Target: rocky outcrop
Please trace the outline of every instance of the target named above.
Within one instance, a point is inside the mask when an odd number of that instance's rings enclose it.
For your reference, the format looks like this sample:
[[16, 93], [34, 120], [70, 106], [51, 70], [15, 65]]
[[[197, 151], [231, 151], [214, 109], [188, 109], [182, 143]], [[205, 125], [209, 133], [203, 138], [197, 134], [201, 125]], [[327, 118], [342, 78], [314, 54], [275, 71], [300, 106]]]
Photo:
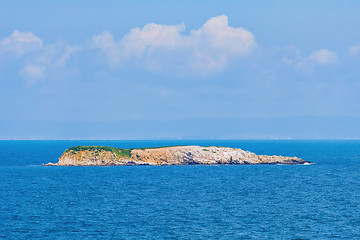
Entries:
[[126, 149], [97, 146], [80, 146], [67, 149], [59, 159], [58, 163], [48, 163], [47, 166], [100, 166], [123, 165], [180, 165], [201, 164], [205, 165], [214, 164], [286, 164], [290, 165], [299, 164], [310, 164], [312, 163], [296, 157], [270, 156], [264, 155], [257, 155], [248, 151], [226, 147], [218, 147], [212, 146], [208, 147], [194, 146], [180, 146], [142, 149]]

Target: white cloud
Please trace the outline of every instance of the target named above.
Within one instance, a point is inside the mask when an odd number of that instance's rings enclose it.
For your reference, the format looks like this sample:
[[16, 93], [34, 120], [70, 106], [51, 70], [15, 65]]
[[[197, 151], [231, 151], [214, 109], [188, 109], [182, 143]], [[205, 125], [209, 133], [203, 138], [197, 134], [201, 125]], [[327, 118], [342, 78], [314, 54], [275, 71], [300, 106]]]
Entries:
[[337, 55], [333, 52], [326, 49], [320, 49], [310, 54], [310, 56], [305, 60], [311, 62], [318, 65], [327, 65], [336, 63], [338, 59]]
[[15, 30], [10, 36], [5, 38], [1, 40], [0, 45], [0, 54], [12, 53], [13, 54], [17, 57], [21, 57], [26, 54], [32, 52], [39, 50], [42, 46], [43, 44], [42, 40], [31, 32], [21, 32], [17, 30]]
[[74, 46], [66, 46], [65, 48], [65, 52], [55, 61], [54, 66], [59, 67], [65, 67], [68, 60], [74, 52], [80, 51], [81, 49], [80, 47]]
[[36, 80], [43, 79], [45, 75], [45, 69], [43, 66], [32, 64], [30, 64], [26, 66], [21, 70], [20, 74], [29, 80], [30, 80], [29, 84], [34, 84]]
[[81, 50], [81, 48], [76, 46], [69, 46], [60, 42], [48, 45], [43, 45], [43, 40], [31, 32], [22, 32], [15, 30], [11, 35], [0, 40], [0, 61], [9, 61], [7, 56], [14, 56], [12, 64], [19, 67], [19, 75], [26, 78], [31, 85], [35, 83], [40, 79], [45, 78], [45, 74], [52, 74], [60, 69], [64, 70], [69, 59], [74, 52]]
[[116, 66], [119, 63], [120, 59], [120, 44], [116, 43], [112, 35], [108, 32], [105, 32], [99, 35], [93, 36], [92, 40], [91, 47], [98, 48], [100, 48], [103, 53], [105, 54], [109, 61], [109, 62], [112, 66]]
[[196, 68], [211, 70], [221, 69], [227, 65], [229, 59], [243, 56], [255, 47], [255, 39], [252, 33], [242, 28], [236, 28], [228, 26], [228, 16], [223, 15], [209, 19], [199, 30], [192, 30], [190, 34], [187, 38], [189, 45], [193, 47], [195, 59], [194, 64]]
[[223, 15], [209, 19], [199, 30], [192, 30], [188, 39], [191, 45], [193, 45], [197, 49], [205, 48], [205, 50], [217, 50], [228, 54], [237, 55], [241, 55], [247, 52], [255, 46], [255, 42], [254, 37], [252, 33], [242, 28], [236, 28], [228, 26], [228, 16]]
[[27, 79], [29, 84], [33, 85], [39, 82], [39, 80], [51, 77], [58, 77], [60, 73], [65, 73], [67, 69], [67, 62], [70, 58], [73, 53], [80, 50], [81, 48], [74, 46], [70, 46], [60, 43], [56, 43], [58, 44], [46, 45], [40, 50], [30, 56], [25, 58], [22, 62], [23, 66], [20, 71], [20, 75], [26, 79]]
[[328, 65], [332, 65], [338, 62], [338, 57], [336, 53], [327, 49], [320, 49], [313, 52], [308, 56], [304, 58], [301, 54], [299, 49], [293, 47], [291, 48], [286, 47], [288, 48], [283, 49], [285, 50], [284, 54], [290, 55], [292, 56], [289, 56], [283, 57], [281, 61], [285, 64], [289, 66], [293, 66], [306, 72], [311, 72], [313, 71], [315, 67], [325, 66]]
[[122, 40], [122, 44], [125, 52], [129, 54], [133, 53], [137, 54], [141, 54], [146, 50], [152, 51], [157, 48], [168, 49], [174, 49], [182, 47], [181, 45], [183, 44], [182, 39], [180, 32], [185, 29], [185, 25], [183, 24], [172, 26], [163, 25], [159, 24], [152, 23], [145, 25], [142, 29], [138, 28], [132, 29]]
[[351, 46], [350, 46], [348, 51], [350, 56], [355, 56], [360, 54], [360, 43], [359, 45]]
[[198, 29], [191, 30], [189, 34], [184, 34], [185, 24], [173, 25], [164, 25], [152, 23], [146, 25], [142, 28], [135, 28], [118, 41], [115, 41], [109, 31], [93, 37], [91, 46], [100, 48], [113, 67], [124, 61], [129, 61], [134, 58], [141, 62], [149, 68], [158, 70], [162, 68], [172, 67], [184, 69], [190, 69], [194, 71], [210, 72], [220, 70], [227, 66], [229, 60], [241, 57], [251, 51], [256, 46], [254, 35], [250, 32], [242, 28], [236, 28], [228, 25], [228, 17], [223, 15], [209, 19], [203, 26]]

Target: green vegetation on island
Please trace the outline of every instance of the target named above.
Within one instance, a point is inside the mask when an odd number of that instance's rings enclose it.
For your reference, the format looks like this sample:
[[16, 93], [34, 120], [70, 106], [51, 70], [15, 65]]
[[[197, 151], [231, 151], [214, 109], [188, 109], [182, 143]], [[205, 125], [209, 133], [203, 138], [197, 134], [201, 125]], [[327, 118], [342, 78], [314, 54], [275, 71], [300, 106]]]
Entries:
[[75, 146], [67, 149], [65, 152], [69, 152], [73, 154], [76, 154], [77, 152], [84, 151], [93, 151], [96, 153], [100, 152], [101, 151], [107, 151], [111, 152], [115, 154], [119, 157], [126, 158], [130, 158], [131, 156], [131, 150], [133, 149], [125, 149], [113, 147], [105, 146]]
[[[97, 154], [101, 151], [108, 151], [113, 153], [117, 155], [118, 157], [123, 158], [131, 158], [131, 151], [133, 150], [137, 150], [154, 149], [161, 148], [173, 147], [175, 146], [170, 146], [150, 147], [135, 148], [131, 148], [123, 149], [125, 148], [120, 148], [105, 146], [73, 146], [75, 147], [71, 147], [65, 150], [65, 152], [69, 152], [73, 154], [76, 154], [77, 152], [86, 151], [92, 151], [96, 153]], [[184, 146], [182, 145], [176, 145], [179, 146]]]

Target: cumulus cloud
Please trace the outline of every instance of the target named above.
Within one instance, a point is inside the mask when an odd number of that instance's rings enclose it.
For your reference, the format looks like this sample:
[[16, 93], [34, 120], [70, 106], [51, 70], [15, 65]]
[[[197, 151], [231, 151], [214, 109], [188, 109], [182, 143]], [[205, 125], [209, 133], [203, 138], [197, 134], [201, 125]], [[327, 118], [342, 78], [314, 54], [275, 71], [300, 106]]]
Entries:
[[256, 44], [254, 35], [245, 29], [228, 26], [228, 16], [222, 15], [207, 20], [199, 29], [190, 30], [189, 34], [182, 33], [186, 30], [185, 24], [173, 25], [166, 25], [151, 23], [146, 25], [142, 28], [135, 28], [116, 42], [113, 37], [108, 31], [93, 37], [92, 42], [92, 46], [100, 49], [114, 67], [115, 66], [127, 61], [134, 59], [141, 61], [155, 69], [159, 69], [159, 66], [179, 65], [183, 68], [189, 68], [195, 71], [205, 71], [205, 72], [223, 69], [229, 62], [229, 60], [244, 56], [254, 48]]
[[48, 72], [50, 73], [58, 69], [62, 69], [66, 67], [66, 63], [74, 52], [81, 50], [82, 49], [76, 46], [71, 46], [61, 43], [56, 43], [48, 45], [43, 45], [43, 40], [31, 32], [22, 32], [15, 30], [11, 35], [0, 40], [0, 61], [8, 61], [8, 56], [13, 56], [12, 65], [18, 66], [20, 70], [19, 71], [20, 76], [24, 77], [32, 84], [36, 83], [39, 80], [45, 78], [45, 74]]
[[303, 57], [300, 52], [300, 50], [294, 47], [289, 48], [288, 46], [286, 49], [285, 47], [285, 53], [290, 54], [288, 53], [292, 53], [292, 57], [284, 57], [282, 60], [283, 63], [290, 66], [294, 66], [299, 69], [303, 70], [307, 72], [311, 72], [316, 67], [324, 66], [328, 65], [332, 65], [338, 62], [338, 57], [336, 53], [327, 49], [320, 49], [313, 52], [308, 56], [307, 57]]
[[254, 47], [255, 43], [254, 37], [252, 33], [242, 28], [236, 28], [228, 26], [228, 16], [223, 15], [209, 19], [199, 30], [192, 30], [188, 39], [191, 45], [198, 49], [204, 48], [213, 50], [217, 50], [228, 54], [237, 55], [241, 55], [247, 52]]
[[174, 49], [182, 47], [182, 37], [180, 33], [181, 31], [185, 30], [185, 25], [183, 24], [171, 26], [152, 23], [145, 25], [142, 29], [138, 28], [133, 29], [126, 35], [125, 35], [121, 42], [124, 49], [125, 53], [130, 54], [142, 54], [145, 50], [152, 51], [157, 48], [164, 49]]
[[105, 32], [99, 35], [93, 36], [92, 40], [91, 47], [98, 48], [105, 54], [109, 61], [110, 65], [115, 66], [119, 63], [120, 59], [120, 44], [115, 42], [113, 35], [108, 32]]
[[31, 32], [21, 32], [17, 30], [15, 30], [10, 36], [5, 38], [0, 41], [0, 55], [3, 54], [13, 54], [17, 57], [20, 57], [28, 53], [36, 51], [42, 48], [43, 42], [42, 40]]
[[252, 33], [242, 28], [235, 28], [228, 25], [228, 16], [223, 15], [209, 19], [199, 30], [192, 30], [187, 39], [189, 45], [193, 48], [195, 59], [194, 66], [209, 70], [214, 69], [221, 69], [226, 65], [229, 59], [243, 56], [255, 47], [255, 39]]

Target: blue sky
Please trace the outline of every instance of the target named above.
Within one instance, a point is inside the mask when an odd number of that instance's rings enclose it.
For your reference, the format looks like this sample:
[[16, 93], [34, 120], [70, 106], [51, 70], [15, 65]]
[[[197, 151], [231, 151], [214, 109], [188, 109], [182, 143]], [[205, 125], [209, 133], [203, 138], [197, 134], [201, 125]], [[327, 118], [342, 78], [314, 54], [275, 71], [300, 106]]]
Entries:
[[360, 138], [360, 100], [360, 33], [358, 29], [360, 2], [353, 1], [217, 1], [75, 1], [52, 2], [48, 1], [7, 1], [0, 6], [0, 139], [93, 139], [230, 138]]

